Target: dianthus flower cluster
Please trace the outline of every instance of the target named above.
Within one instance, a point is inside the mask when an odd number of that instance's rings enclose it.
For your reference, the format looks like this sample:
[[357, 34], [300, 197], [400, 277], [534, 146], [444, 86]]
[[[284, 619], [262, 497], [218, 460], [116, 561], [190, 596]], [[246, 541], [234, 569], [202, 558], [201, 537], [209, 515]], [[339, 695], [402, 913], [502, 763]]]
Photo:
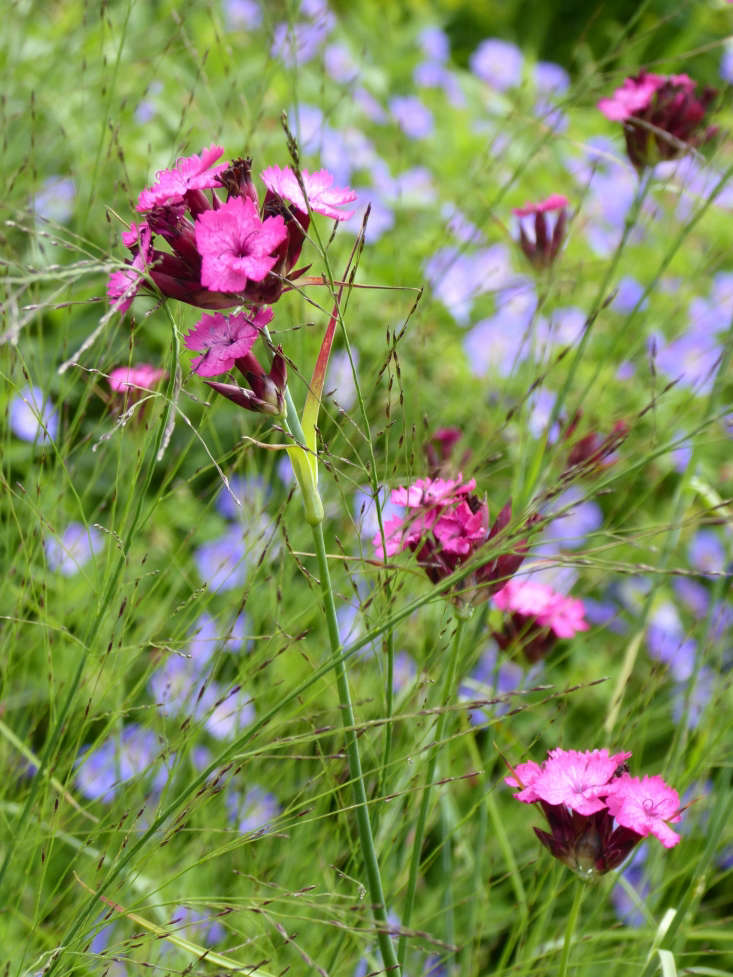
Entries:
[[[480, 549], [508, 526], [511, 518], [511, 502], [505, 505], [490, 528], [487, 503], [472, 494], [476, 484], [474, 478], [464, 483], [461, 475], [454, 479], [433, 478], [419, 479], [407, 488], [401, 487], [394, 489], [389, 497], [392, 505], [406, 508], [406, 513], [385, 521], [385, 548], [379, 534], [373, 540], [377, 557], [381, 559], [406, 550], [412, 551], [432, 582], [439, 583], [477, 555]], [[499, 588], [520, 566], [527, 551], [527, 542], [523, 540], [509, 550], [477, 566], [459, 585], [461, 598], [470, 601], [479, 600]]]
[[[252, 159], [239, 158], [230, 163], [218, 162], [224, 150], [214, 144], [200, 154], [178, 160], [174, 169], [159, 171], [155, 184], [140, 193], [136, 209], [145, 217], [121, 235], [132, 256], [125, 268], [111, 274], [106, 291], [115, 310], [125, 313], [139, 290], [153, 286], [163, 295], [203, 309], [214, 310], [215, 315], [204, 315], [185, 338], [185, 347], [202, 354], [193, 360], [192, 369], [202, 377], [213, 377], [237, 368], [251, 385], [249, 390], [232, 384], [210, 383], [215, 390], [247, 409], [281, 414], [286, 375], [285, 361], [279, 349], [267, 374], [250, 351], [261, 331], [272, 320], [271, 306], [307, 268], [296, 268], [313, 211], [337, 220], [348, 220], [354, 212], [342, 208], [357, 198], [353, 190], [333, 186], [333, 177], [327, 170], [295, 172], [288, 167], [270, 166], [259, 174], [266, 191], [262, 205], [251, 175]], [[236, 314], [224, 315], [220, 310], [240, 307]]]
[[528, 579], [511, 578], [492, 598], [495, 606], [507, 614], [502, 630], [492, 634], [503, 651], [515, 644], [521, 645], [525, 657], [531, 662], [536, 662], [547, 654], [558, 638], [570, 638], [579, 632], [589, 629], [584, 617], [584, 607], [581, 600], [563, 595], [555, 591], [548, 585]]
[[663, 161], [676, 159], [687, 151], [709, 140], [715, 133], [715, 128], [704, 126], [705, 117], [717, 93], [714, 88], [704, 87], [700, 94], [696, 94], [697, 83], [685, 74], [664, 76], [641, 71], [638, 75], [627, 78], [611, 97], [600, 99], [597, 107], [609, 120], [622, 122], [629, 160], [638, 171]]
[[519, 789], [514, 798], [525, 803], [538, 803], [544, 812], [550, 831], [534, 829], [539, 840], [551, 853], [583, 878], [589, 879], [618, 867], [642, 838], [653, 835], [668, 849], [680, 842], [680, 836], [668, 826], [681, 820], [679, 794], [658, 776], [635, 777], [629, 773], [626, 764], [631, 752], [612, 754], [605, 748], [586, 752], [556, 749], [551, 751], [543, 764], [529, 762], [517, 765], [504, 782]]
[[[568, 198], [560, 194], [554, 194], [544, 200], [534, 203], [527, 203], [523, 207], [514, 209], [514, 214], [519, 220], [519, 244], [522, 251], [533, 266], [538, 269], [548, 268], [554, 262], [560, 251], [564, 242], [567, 219]], [[557, 213], [554, 223], [549, 222], [548, 214]], [[522, 220], [526, 218], [532, 218], [526, 225]]]

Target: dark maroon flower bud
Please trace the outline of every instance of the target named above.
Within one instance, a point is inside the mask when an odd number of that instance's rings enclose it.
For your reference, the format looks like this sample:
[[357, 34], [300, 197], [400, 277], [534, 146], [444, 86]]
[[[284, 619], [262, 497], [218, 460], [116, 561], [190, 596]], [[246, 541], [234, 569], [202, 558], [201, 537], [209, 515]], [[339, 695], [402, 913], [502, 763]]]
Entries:
[[[455, 446], [462, 436], [462, 431], [456, 427], [439, 428], [424, 446], [425, 453], [428, 464], [428, 472], [431, 478], [447, 473], [449, 468]], [[461, 468], [470, 459], [470, 451], [466, 451], [456, 467]]]
[[[526, 257], [536, 269], [545, 269], [552, 265], [560, 251], [564, 241], [567, 218], [568, 199], [564, 195], [554, 194], [545, 200], [537, 203], [528, 203], [524, 207], [515, 209], [514, 214], [520, 219], [519, 228], [519, 244]], [[533, 217], [531, 234], [520, 218]], [[547, 215], [556, 211], [558, 215], [553, 226]]]
[[703, 127], [704, 119], [718, 91], [707, 86], [696, 96], [697, 83], [685, 74], [662, 76], [642, 71], [637, 75], [626, 79], [621, 87], [615, 91], [612, 97], [598, 101], [598, 109], [609, 119], [623, 123], [628, 158], [638, 172], [661, 161], [677, 159], [689, 150], [708, 141], [718, 131], [713, 127]]
[[235, 361], [235, 365], [249, 383], [249, 390], [236, 385], [207, 380], [208, 385], [217, 392], [226, 397], [239, 406], [251, 411], [277, 416], [283, 415], [285, 411], [284, 394], [287, 382], [287, 365], [282, 352], [282, 347], [278, 347], [269, 373], [265, 373], [256, 357], [251, 352]]
[[550, 833], [535, 827], [534, 831], [541, 843], [558, 859], [582, 877], [587, 878], [606, 873], [622, 863], [643, 836], [628, 828], [616, 825], [607, 808], [587, 816], [562, 805], [554, 805], [539, 801], [548, 822]]
[[218, 175], [217, 179], [227, 191], [227, 199], [237, 196], [250, 197], [255, 206], [259, 208], [259, 203], [257, 191], [251, 177], [252, 158], [239, 158], [232, 161], [229, 167]]
[[585, 469], [591, 469], [599, 467], [607, 467], [613, 464], [615, 460], [612, 456], [615, 451], [628, 435], [630, 429], [628, 424], [622, 419], [615, 423], [611, 433], [604, 438], [599, 432], [592, 432], [575, 442], [568, 456], [566, 469], [581, 467]]

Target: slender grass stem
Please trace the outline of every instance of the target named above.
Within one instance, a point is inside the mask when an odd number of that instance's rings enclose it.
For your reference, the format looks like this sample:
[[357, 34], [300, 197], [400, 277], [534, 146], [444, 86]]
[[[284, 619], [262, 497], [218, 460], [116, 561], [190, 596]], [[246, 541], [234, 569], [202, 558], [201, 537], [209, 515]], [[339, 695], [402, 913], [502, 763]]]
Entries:
[[572, 905], [567, 920], [562, 951], [558, 973], [558, 977], [567, 977], [570, 952], [573, 942], [578, 916], [585, 892], [586, 886], [584, 882], [576, 881]]
[[324, 609], [333, 657], [343, 724], [346, 729], [346, 748], [353, 794], [358, 832], [374, 919], [377, 926], [377, 937], [384, 965], [390, 974], [399, 975], [401, 971], [389, 933], [384, 895], [380, 872], [368, 809], [354, 716], [345, 664], [341, 655], [341, 647], [334, 599], [322, 526], [319, 522], [312, 526], [313, 535], [319, 571]]
[[[402, 921], [405, 931], [409, 928], [414, 904], [421, 852], [429, 808], [432, 786], [436, 771], [440, 744], [444, 737], [449, 712], [445, 707], [449, 701], [454, 685], [464, 621], [463, 616], [457, 616], [453, 643], [448, 666], [444, 672], [440, 698], [441, 711], [438, 717], [434, 738], [428, 751], [425, 780], [413, 843], [406, 899], [402, 917]], [[403, 932], [399, 942], [398, 955], [400, 966], [404, 967], [407, 948], [407, 933]]]

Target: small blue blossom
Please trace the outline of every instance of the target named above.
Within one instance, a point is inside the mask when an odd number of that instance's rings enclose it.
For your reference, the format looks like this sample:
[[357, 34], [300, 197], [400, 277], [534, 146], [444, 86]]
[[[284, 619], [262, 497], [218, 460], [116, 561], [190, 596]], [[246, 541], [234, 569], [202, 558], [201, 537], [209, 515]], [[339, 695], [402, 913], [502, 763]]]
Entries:
[[255, 833], [262, 834], [272, 829], [273, 823], [281, 813], [281, 806], [275, 796], [258, 785], [254, 784], [248, 789], [243, 797], [234, 793], [227, 795], [227, 804], [230, 820], [236, 823], [239, 832], [243, 834]]
[[270, 490], [269, 486], [261, 475], [247, 476], [235, 475], [229, 478], [229, 489], [223, 484], [216, 498], [216, 507], [220, 514], [229, 519], [242, 518], [243, 514], [249, 515], [254, 512], [263, 512]]
[[540, 61], [533, 66], [532, 73], [533, 79], [536, 89], [544, 95], [562, 95], [567, 91], [570, 85], [570, 78], [566, 70], [556, 63]]
[[389, 110], [406, 136], [412, 139], [422, 139], [428, 137], [433, 132], [434, 122], [432, 113], [417, 96], [411, 95], [393, 97], [389, 103]]
[[38, 386], [27, 386], [11, 399], [9, 407], [9, 418], [10, 428], [17, 437], [31, 443], [48, 444], [56, 439], [59, 427], [59, 418], [51, 400]]
[[50, 570], [57, 571], [67, 577], [75, 575], [95, 555], [103, 550], [104, 542], [102, 534], [92, 526], [88, 527], [78, 522], [73, 522], [68, 525], [59, 538], [49, 537], [44, 540], [44, 547], [47, 564]]
[[[464, 680], [459, 689], [459, 701], [470, 702], [482, 699], [492, 699], [502, 695], [529, 687], [537, 681], [543, 667], [541, 662], [527, 670], [515, 663], [505, 661], [500, 657], [496, 644], [492, 640], [486, 648], [472, 672]], [[513, 707], [508, 701], [469, 709], [469, 717], [472, 725], [484, 725], [492, 714], [503, 715]]]
[[519, 48], [513, 43], [493, 38], [484, 40], [472, 54], [469, 61], [471, 70], [475, 75], [493, 88], [503, 91], [516, 86], [521, 82], [523, 66], [523, 55]]
[[229, 531], [219, 538], [203, 544], [194, 551], [194, 558], [200, 576], [212, 592], [231, 590], [243, 586], [247, 573], [246, 553], [240, 529]]
[[253, 30], [261, 26], [262, 20], [262, 10], [256, 0], [224, 0], [223, 6], [226, 24], [229, 30]]
[[359, 76], [359, 69], [346, 45], [342, 43], [334, 43], [327, 46], [323, 56], [324, 64], [327, 74], [336, 82], [340, 84], [347, 84], [352, 82]]
[[[617, 291], [612, 302], [612, 307], [617, 311], [624, 313], [631, 313], [641, 299], [644, 292], [644, 288], [637, 280], [630, 276], [625, 276], [618, 282]], [[640, 308], [643, 309], [648, 306], [648, 299], [645, 299]]]
[[680, 600], [693, 614], [696, 618], [701, 619], [707, 616], [710, 603], [709, 593], [703, 584], [696, 580], [689, 577], [676, 577], [673, 583], [674, 590]]
[[394, 657], [393, 681], [392, 684], [394, 693], [397, 694], [403, 690], [415, 677], [417, 673], [417, 667], [415, 662], [411, 655], [404, 651], [398, 651]]
[[690, 691], [687, 683], [680, 683], [675, 690], [673, 704], [673, 715], [675, 722], [680, 722], [685, 716], [688, 728], [693, 729], [697, 728], [711, 699], [716, 687], [717, 677], [715, 671], [703, 665], [694, 677], [694, 683]]
[[691, 566], [702, 573], [711, 574], [719, 574], [724, 572], [726, 567], [726, 551], [717, 533], [711, 529], [700, 529], [695, 534], [688, 547], [688, 558]]
[[222, 924], [209, 913], [197, 911], [192, 908], [184, 906], [178, 906], [174, 911], [169, 925], [172, 931], [178, 935], [183, 936], [190, 941], [210, 947], [222, 943], [226, 937], [226, 932]]
[[371, 205], [369, 219], [366, 227], [365, 240], [371, 244], [380, 240], [382, 236], [395, 226], [395, 215], [391, 207], [381, 199], [379, 195], [369, 188], [357, 189], [359, 203], [355, 212], [351, 218], [342, 222], [341, 226], [355, 235], [361, 231], [363, 220], [367, 205]]
[[584, 544], [588, 535], [598, 530], [603, 522], [602, 512], [597, 503], [591, 500], [584, 500], [583, 493], [577, 486], [571, 486], [554, 500], [548, 511], [548, 515], [566, 509], [567, 510], [552, 520], [545, 530], [544, 539], [555, 541], [564, 548], [576, 549]]
[[[358, 533], [362, 540], [371, 541], [379, 531], [379, 526], [376, 505], [370, 488], [365, 486], [355, 491], [353, 505], [354, 519]], [[404, 515], [404, 508], [396, 505], [391, 501], [389, 490], [380, 485], [378, 497], [381, 508], [383, 525], [387, 520]]]
[[203, 723], [208, 732], [217, 739], [230, 739], [253, 722], [256, 717], [255, 708], [250, 695], [242, 689], [236, 688], [224, 696], [213, 682], [205, 690], [200, 702], [201, 711], [209, 711]]
[[432, 25], [422, 28], [418, 35], [418, 44], [422, 53], [432, 61], [442, 63], [448, 60], [450, 56], [450, 41], [448, 35], [438, 26]]
[[33, 211], [37, 218], [58, 223], [66, 223], [74, 213], [74, 202], [76, 194], [76, 185], [73, 179], [69, 177], [53, 176], [44, 181], [41, 189], [33, 198], [31, 206]]
[[78, 761], [75, 780], [77, 788], [86, 798], [110, 803], [116, 795], [120, 785], [144, 774], [150, 775], [150, 788], [157, 793], [162, 789], [168, 778], [169, 772], [165, 765], [155, 763], [160, 745], [154, 733], [135, 724], [127, 724], [118, 737], [112, 736], [96, 749], [84, 749]]
[[346, 350], [339, 350], [331, 355], [328, 368], [325, 386], [325, 390], [337, 406], [344, 411], [350, 411], [357, 401], [357, 392], [352, 365], [352, 359], [354, 368], [358, 370], [359, 356], [358, 350], [351, 348], [351, 361]]
[[646, 916], [640, 907], [646, 904], [650, 891], [650, 883], [645, 866], [647, 854], [647, 849], [644, 845], [635, 849], [633, 855], [622, 870], [623, 877], [636, 892], [638, 897], [638, 903], [633, 900], [622, 885], [617, 883], [612, 890], [611, 899], [617, 917], [628, 926], [636, 928], [641, 927], [646, 921]]

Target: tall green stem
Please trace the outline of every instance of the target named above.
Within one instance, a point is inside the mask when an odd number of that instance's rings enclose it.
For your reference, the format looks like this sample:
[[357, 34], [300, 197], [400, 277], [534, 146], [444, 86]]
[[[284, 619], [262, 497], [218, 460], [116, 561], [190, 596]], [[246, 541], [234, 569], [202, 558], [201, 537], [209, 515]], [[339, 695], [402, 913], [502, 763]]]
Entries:
[[561, 959], [558, 973], [558, 977], [567, 977], [567, 971], [571, 947], [574, 939], [574, 935], [581, 904], [585, 891], [586, 884], [578, 880], [575, 883], [575, 889], [572, 906], [568, 918], [565, 933]]
[[[434, 738], [428, 751], [427, 768], [413, 844], [407, 893], [402, 919], [403, 929], [407, 930], [410, 924], [414, 903], [421, 852], [429, 808], [432, 787], [437, 765], [440, 744], [444, 737], [448, 714], [447, 707], [454, 685], [464, 620], [463, 616], [457, 616], [453, 645], [448, 666], [444, 672], [440, 698], [441, 710], [438, 717]], [[398, 955], [400, 966], [404, 967], [407, 948], [407, 933], [403, 932], [399, 942]]]
[[365, 867], [373, 915], [377, 926], [377, 937], [385, 969], [392, 975], [399, 977], [401, 971], [389, 933], [384, 895], [368, 809], [354, 716], [345, 664], [342, 655], [334, 600], [323, 533], [322, 524], [318, 523], [312, 527], [321, 584], [323, 604], [327, 623], [346, 741], [346, 746], [360, 845]]

